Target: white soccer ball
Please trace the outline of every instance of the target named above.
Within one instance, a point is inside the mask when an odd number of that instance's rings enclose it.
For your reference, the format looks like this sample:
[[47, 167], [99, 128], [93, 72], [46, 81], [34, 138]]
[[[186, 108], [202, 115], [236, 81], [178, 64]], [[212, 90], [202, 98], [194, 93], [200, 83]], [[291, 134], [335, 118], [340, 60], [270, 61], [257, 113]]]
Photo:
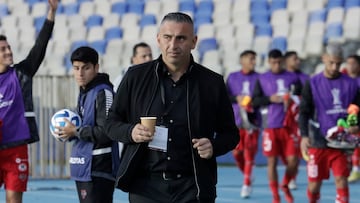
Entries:
[[57, 111], [52, 117], [50, 123], [50, 131], [56, 140], [63, 142], [67, 141], [67, 139], [59, 138], [59, 135], [54, 132], [58, 132], [58, 129], [54, 127], [62, 127], [66, 126], [65, 118], [75, 125], [77, 128], [81, 126], [81, 120], [80, 116], [76, 113], [68, 109], [64, 109]]

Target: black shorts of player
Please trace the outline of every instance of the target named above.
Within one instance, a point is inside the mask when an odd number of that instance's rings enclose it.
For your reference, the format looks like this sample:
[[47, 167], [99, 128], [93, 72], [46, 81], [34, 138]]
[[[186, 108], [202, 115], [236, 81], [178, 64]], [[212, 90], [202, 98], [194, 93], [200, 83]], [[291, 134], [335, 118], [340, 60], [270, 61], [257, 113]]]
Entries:
[[113, 201], [114, 185], [114, 181], [108, 179], [96, 177], [92, 177], [92, 181], [90, 182], [86, 182], [76, 181], [76, 186], [79, 199], [79, 203], [112, 203]]

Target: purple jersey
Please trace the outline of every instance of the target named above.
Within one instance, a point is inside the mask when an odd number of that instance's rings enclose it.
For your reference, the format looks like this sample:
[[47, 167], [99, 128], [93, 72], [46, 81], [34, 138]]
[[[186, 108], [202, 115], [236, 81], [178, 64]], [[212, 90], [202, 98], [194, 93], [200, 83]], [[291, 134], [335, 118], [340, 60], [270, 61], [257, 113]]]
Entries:
[[19, 140], [30, 139], [30, 133], [27, 122], [25, 116], [25, 112], [21, 90], [18, 78], [14, 69], [10, 68], [5, 72], [0, 75], [0, 118], [3, 122], [2, 129], [2, 139], [0, 143], [5, 144], [10, 142], [14, 142]]
[[347, 110], [348, 106], [352, 103], [356, 95], [358, 90], [358, 86], [355, 80], [346, 75], [343, 74], [339, 77], [335, 79], [330, 79], [325, 77], [323, 73], [319, 73], [310, 79], [311, 91], [313, 96], [313, 100], [316, 111], [316, 119], [320, 125], [321, 134], [324, 136], [326, 135], [326, 131], [330, 128], [336, 126], [338, 118], [345, 118], [347, 114]]
[[[248, 74], [244, 74], [242, 71], [238, 71], [232, 73], [228, 76], [227, 83], [229, 93], [231, 97], [235, 97], [239, 95], [248, 96], [252, 96], [253, 92], [257, 79], [259, 75], [257, 72], [252, 72]], [[241, 127], [241, 119], [239, 106], [236, 102], [232, 104], [232, 105], [234, 113], [236, 125]]]
[[295, 72], [299, 79], [301, 83], [301, 85], [303, 85], [304, 86], [306, 82], [306, 81], [310, 79], [309, 75], [306, 74], [300, 71], [296, 72]]
[[[277, 74], [270, 72], [272, 71], [267, 71], [259, 76], [259, 82], [264, 95], [265, 96], [269, 97], [275, 94], [276, 95], [282, 96], [291, 92], [292, 89], [299, 80], [297, 75], [294, 73], [286, 71]], [[263, 123], [266, 128], [279, 128], [283, 127], [283, 123], [285, 116], [285, 111], [283, 103], [270, 103], [269, 105], [263, 108], [262, 113], [266, 112], [267, 117], [265, 120], [263, 117]]]

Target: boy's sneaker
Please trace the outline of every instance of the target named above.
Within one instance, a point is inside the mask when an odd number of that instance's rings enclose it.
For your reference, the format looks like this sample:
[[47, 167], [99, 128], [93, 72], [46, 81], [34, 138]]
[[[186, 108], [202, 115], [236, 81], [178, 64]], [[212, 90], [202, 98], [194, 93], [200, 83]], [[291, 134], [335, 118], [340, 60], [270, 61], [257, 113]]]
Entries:
[[291, 190], [296, 190], [297, 188], [297, 187], [296, 183], [294, 179], [291, 179], [288, 185], [288, 188]]
[[241, 191], [240, 196], [243, 198], [249, 198], [252, 191], [251, 186], [245, 185], [243, 185]]
[[352, 171], [349, 177], [348, 176], [348, 181], [349, 183], [359, 181], [360, 179], [360, 171]]

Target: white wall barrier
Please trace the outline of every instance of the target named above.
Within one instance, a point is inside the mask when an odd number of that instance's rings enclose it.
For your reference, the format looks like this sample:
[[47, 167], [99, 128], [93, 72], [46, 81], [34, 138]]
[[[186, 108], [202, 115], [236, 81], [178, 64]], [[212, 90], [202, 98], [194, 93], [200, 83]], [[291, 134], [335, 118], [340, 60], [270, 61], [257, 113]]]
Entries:
[[71, 149], [71, 143], [65, 143], [57, 141], [54, 139], [49, 130], [49, 124], [52, 114], [63, 108], [75, 109], [79, 89], [72, 76], [46, 76], [38, 75], [34, 77], [33, 88], [34, 109], [36, 114], [40, 137], [40, 141], [29, 146], [30, 174], [32, 178], [66, 178], [70, 176], [68, 160]]

